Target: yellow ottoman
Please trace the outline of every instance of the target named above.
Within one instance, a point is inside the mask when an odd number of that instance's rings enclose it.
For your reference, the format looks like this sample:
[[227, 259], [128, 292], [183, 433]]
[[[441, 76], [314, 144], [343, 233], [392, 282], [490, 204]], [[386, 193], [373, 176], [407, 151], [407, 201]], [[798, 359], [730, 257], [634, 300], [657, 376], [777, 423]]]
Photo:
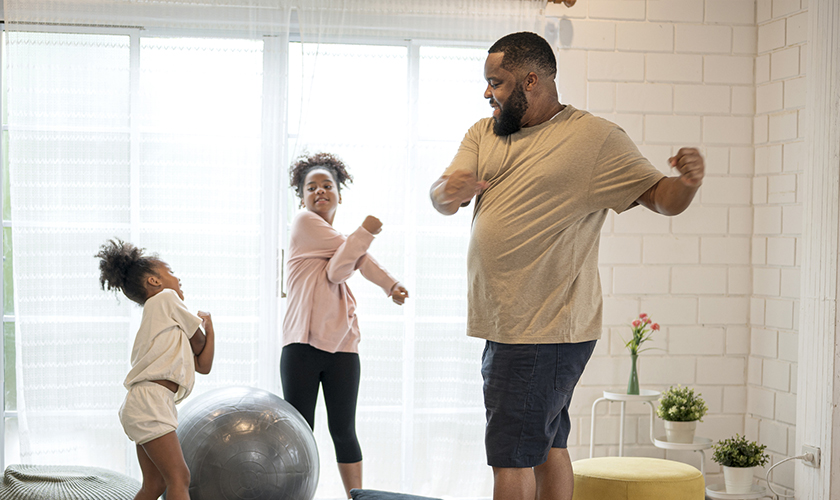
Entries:
[[603, 457], [579, 460], [572, 464], [575, 478], [573, 500], [705, 500], [704, 478], [696, 468], [683, 463], [661, 459], [637, 457]]

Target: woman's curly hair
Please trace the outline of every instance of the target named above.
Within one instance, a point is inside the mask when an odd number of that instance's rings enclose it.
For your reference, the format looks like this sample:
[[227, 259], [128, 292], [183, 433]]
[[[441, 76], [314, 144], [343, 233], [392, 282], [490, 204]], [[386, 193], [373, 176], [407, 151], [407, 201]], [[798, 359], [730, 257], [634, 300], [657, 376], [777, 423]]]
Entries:
[[331, 173], [337, 185], [338, 192], [340, 193], [341, 187], [353, 182], [352, 176], [348, 173], [345, 165], [338, 157], [330, 153], [321, 152], [310, 156], [301, 155], [293, 165], [290, 170], [290, 185], [296, 192], [299, 198], [303, 199], [303, 184], [309, 172], [317, 168], [325, 169]]
[[158, 276], [154, 268], [160, 261], [156, 254], [144, 255], [144, 249], [138, 248], [133, 244], [114, 238], [101, 246], [95, 257], [100, 259], [99, 265], [100, 273], [99, 279], [102, 290], [121, 290], [127, 298], [143, 306], [148, 297], [144, 283], [147, 276], [151, 274]]

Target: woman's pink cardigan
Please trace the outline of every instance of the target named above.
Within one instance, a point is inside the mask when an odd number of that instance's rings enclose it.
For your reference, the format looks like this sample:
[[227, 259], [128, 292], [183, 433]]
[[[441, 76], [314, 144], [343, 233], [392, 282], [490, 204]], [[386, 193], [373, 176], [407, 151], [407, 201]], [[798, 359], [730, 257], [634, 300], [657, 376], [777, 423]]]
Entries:
[[355, 300], [346, 282], [357, 268], [367, 280], [379, 286], [389, 296], [397, 280], [366, 252], [375, 237], [361, 226], [346, 238], [318, 215], [307, 210], [297, 215], [292, 224], [288, 263], [288, 291], [287, 306], [283, 327], [283, 346], [293, 343], [304, 343], [326, 352], [357, 352], [360, 339]]

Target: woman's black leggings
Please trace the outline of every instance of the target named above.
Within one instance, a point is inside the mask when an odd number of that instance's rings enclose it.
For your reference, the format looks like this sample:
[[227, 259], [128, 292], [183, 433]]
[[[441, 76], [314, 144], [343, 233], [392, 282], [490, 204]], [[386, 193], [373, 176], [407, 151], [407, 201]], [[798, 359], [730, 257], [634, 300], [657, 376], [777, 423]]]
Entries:
[[342, 352], [331, 353], [317, 349], [307, 344], [294, 343], [283, 347], [281, 357], [280, 370], [284, 399], [299, 411], [310, 426], [314, 430], [314, 415], [318, 394], [319, 385], [323, 384], [323, 390], [328, 420], [328, 427], [334, 444], [337, 463], [354, 463], [362, 460], [362, 455], [355, 429], [355, 418], [360, 376], [359, 354]]

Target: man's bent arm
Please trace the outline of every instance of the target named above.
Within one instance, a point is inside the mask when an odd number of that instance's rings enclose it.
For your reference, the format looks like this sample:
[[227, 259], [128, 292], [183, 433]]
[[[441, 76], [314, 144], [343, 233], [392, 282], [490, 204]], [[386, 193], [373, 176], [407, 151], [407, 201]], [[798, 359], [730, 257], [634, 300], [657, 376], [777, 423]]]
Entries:
[[644, 193], [637, 201], [637, 203], [655, 212], [665, 215], [671, 216], [680, 214], [690, 205], [699, 187], [686, 186], [679, 177], [667, 177], [662, 179], [656, 184]]
[[696, 148], [681, 148], [675, 156], [669, 158], [669, 164], [680, 172], [680, 177], [666, 177], [646, 191], [636, 202], [655, 212], [665, 215], [676, 215], [683, 212], [690, 204], [701, 184], [705, 174], [704, 158]]
[[443, 215], [452, 215], [456, 213], [460, 207], [461, 204], [454, 198], [447, 200], [445, 193], [445, 186], [448, 176], [443, 176], [433, 183], [430, 192], [430, 198], [435, 209]]
[[466, 206], [474, 196], [478, 195], [487, 188], [488, 184], [486, 181], [479, 181], [476, 177], [474, 173], [466, 170], [456, 170], [450, 175], [444, 175], [433, 184], [430, 190], [430, 197], [436, 210], [445, 215], [451, 215], [457, 212], [461, 206]]

